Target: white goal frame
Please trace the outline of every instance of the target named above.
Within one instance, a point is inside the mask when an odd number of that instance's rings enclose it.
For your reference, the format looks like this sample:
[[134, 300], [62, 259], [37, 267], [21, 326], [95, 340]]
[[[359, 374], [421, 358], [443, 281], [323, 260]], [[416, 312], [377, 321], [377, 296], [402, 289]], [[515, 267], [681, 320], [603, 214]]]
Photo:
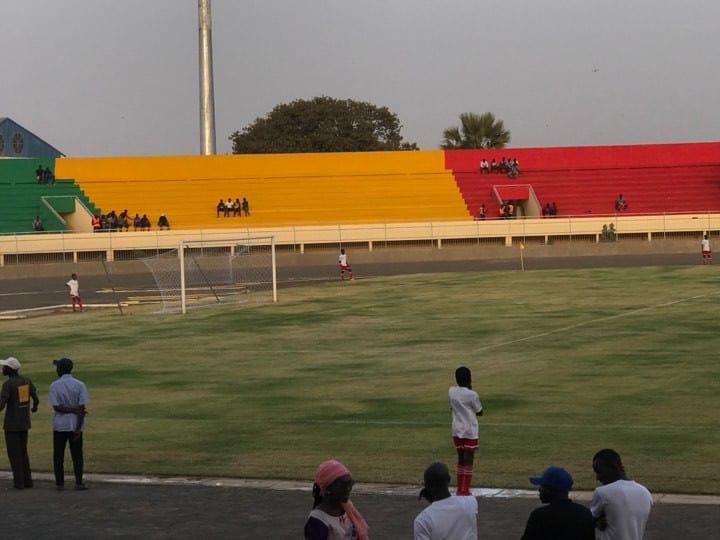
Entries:
[[274, 236], [216, 236], [208, 238], [183, 238], [179, 240], [178, 247], [152, 257], [142, 259], [153, 274], [162, 298], [163, 311], [187, 313], [191, 302], [193, 308], [218, 304], [277, 303], [277, 278], [275, 241]]

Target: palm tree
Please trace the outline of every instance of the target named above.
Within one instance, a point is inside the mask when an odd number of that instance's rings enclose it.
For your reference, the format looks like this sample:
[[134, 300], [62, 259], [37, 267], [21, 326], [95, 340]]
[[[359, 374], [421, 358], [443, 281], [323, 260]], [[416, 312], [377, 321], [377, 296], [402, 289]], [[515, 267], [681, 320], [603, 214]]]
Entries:
[[460, 115], [461, 126], [447, 128], [443, 133], [443, 142], [441, 146], [444, 149], [476, 149], [503, 148], [510, 142], [511, 134], [509, 130], [504, 129], [503, 120], [497, 120], [492, 113], [487, 112], [481, 115], [473, 113], [464, 113]]

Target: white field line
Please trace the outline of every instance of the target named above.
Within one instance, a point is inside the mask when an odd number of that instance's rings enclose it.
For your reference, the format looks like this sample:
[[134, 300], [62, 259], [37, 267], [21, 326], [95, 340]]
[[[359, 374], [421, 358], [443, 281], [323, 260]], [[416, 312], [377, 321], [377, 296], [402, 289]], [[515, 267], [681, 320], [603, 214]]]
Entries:
[[[691, 430], [706, 430], [715, 428], [708, 425], [690, 425], [684, 424], [680, 426], [660, 425], [655, 426], [649, 425], [605, 425], [599, 426], [595, 424], [562, 424], [554, 423], [550, 424], [509, 422], [505, 423], [497, 422], [484, 422], [480, 420], [480, 429], [489, 427], [498, 428], [514, 428], [519, 427], [524, 428], [553, 429], [558, 428], [576, 430], [583, 429], [597, 431], [599, 427], [605, 430], [632, 430], [636, 429], [647, 430], [679, 431], [684, 432]], [[448, 427], [448, 423], [444, 422], [397, 421], [393, 420], [320, 420], [304, 419], [302, 423], [319, 424], [350, 425], [426, 426]]]
[[481, 352], [522, 342], [545, 337], [555, 334], [562, 333], [582, 327], [629, 316], [644, 312], [650, 310], [669, 307], [674, 305], [718, 295], [720, 291], [714, 291], [668, 302], [660, 303], [613, 315], [601, 317], [552, 330], [512, 340], [481, 347], [475, 350]]

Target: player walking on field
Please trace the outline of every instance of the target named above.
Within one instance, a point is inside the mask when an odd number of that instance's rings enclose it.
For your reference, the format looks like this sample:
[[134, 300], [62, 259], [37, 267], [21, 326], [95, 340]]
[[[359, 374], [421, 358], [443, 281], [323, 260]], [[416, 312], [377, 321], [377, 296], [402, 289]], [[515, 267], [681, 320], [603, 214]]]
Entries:
[[76, 310], [76, 306], [78, 306], [80, 311], [83, 311], [83, 307], [81, 299], [79, 293], [79, 283], [77, 279], [77, 274], [73, 273], [70, 280], [65, 284], [70, 290], [70, 294], [72, 305], [72, 309], [74, 313]]
[[701, 248], [702, 258], [703, 264], [712, 264], [712, 255], [709, 238], [707, 234], [705, 234], [703, 239], [701, 242]]
[[338, 263], [340, 268], [340, 274], [343, 281], [345, 278], [345, 272], [347, 271], [351, 280], [354, 279], [353, 276], [352, 271], [349, 265], [348, 266], [347, 255], [344, 249], [340, 249], [340, 254], [338, 259]]
[[455, 373], [457, 386], [451, 386], [448, 393], [452, 412], [452, 435], [458, 458], [457, 465], [457, 495], [471, 495], [470, 489], [473, 473], [474, 454], [478, 449], [478, 443], [479, 429], [477, 417], [483, 415], [483, 408], [478, 394], [472, 389], [470, 368], [460, 366]]

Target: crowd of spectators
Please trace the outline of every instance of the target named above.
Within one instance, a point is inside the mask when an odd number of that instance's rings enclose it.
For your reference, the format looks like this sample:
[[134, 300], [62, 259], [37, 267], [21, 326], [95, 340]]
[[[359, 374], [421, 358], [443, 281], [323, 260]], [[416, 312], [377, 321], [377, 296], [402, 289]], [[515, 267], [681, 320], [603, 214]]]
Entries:
[[[146, 213], [141, 216], [137, 212], [132, 219], [127, 209], [118, 214], [113, 210], [107, 214], [98, 214], [94, 215], [91, 221], [93, 232], [128, 231], [132, 225], [134, 231], [147, 231], [151, 230], [151, 222]], [[170, 224], [168, 218], [162, 213], [159, 219], [157, 225], [160, 230], [170, 230]]]
[[244, 196], [241, 202], [239, 198], [237, 198], [233, 201], [231, 197], [228, 197], [227, 201], [221, 198], [216, 207], [216, 217], [220, 218], [221, 214], [225, 217], [239, 217], [243, 216], [248, 217], [250, 216], [250, 207], [249, 202]]
[[517, 158], [507, 159], [503, 156], [498, 164], [494, 157], [489, 163], [484, 157], [480, 163], [480, 174], [486, 173], [491, 174], [495, 173], [500, 174], [506, 174], [511, 178], [517, 178], [520, 173], [519, 163]]
[[40, 184], [55, 184], [55, 175], [48, 166], [44, 168], [39, 165], [35, 172], [36, 176], [36, 181]]
[[558, 211], [557, 206], [555, 202], [551, 202], [553, 203], [546, 203], [545, 207], [543, 207], [542, 211], [542, 215], [544, 218], [549, 217], [554, 217], [556, 216]]

